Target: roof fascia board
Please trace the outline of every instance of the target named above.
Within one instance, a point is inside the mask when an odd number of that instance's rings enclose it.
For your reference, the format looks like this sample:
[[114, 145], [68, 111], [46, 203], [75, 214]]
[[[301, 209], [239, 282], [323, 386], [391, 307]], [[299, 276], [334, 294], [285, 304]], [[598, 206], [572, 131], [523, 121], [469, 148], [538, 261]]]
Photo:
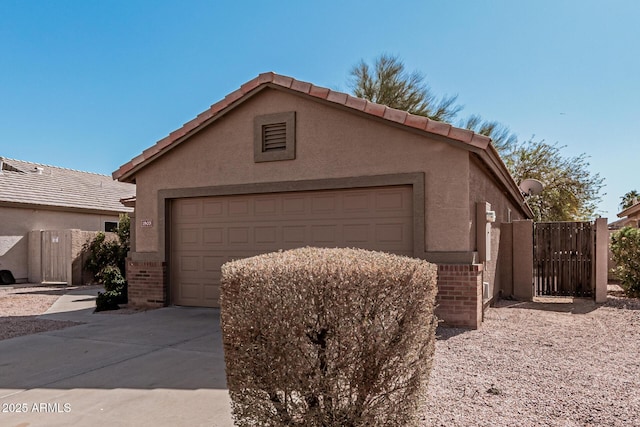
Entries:
[[133, 212], [133, 209], [129, 208], [123, 206], [122, 210], [105, 210], [84, 208], [80, 207], [66, 206], [46, 205], [40, 204], [20, 203], [4, 201], [0, 201], [0, 207], [26, 209], [41, 210], [63, 212], [67, 212], [89, 214], [93, 214], [115, 216], [121, 214]]
[[491, 148], [486, 151], [481, 152], [479, 156], [481, 161], [484, 163], [504, 187], [513, 200], [524, 212], [531, 220], [534, 216], [533, 212], [506, 167], [494, 147], [490, 145]]
[[224, 117], [238, 106], [246, 102], [257, 94], [270, 87], [281, 89], [285, 89], [280, 86], [269, 83], [258, 86], [243, 96], [238, 98], [221, 110], [202, 122], [192, 129], [173, 141], [165, 147], [159, 148], [158, 146], [164, 139], [143, 151], [143, 153], [150, 153], [155, 150], [149, 157], [142, 160], [131, 169], [122, 175], [116, 178], [117, 171], [113, 173], [113, 178], [121, 182], [135, 182], [135, 173], [169, 152], [187, 140], [203, 131], [210, 125]]
[[640, 212], [640, 203], [637, 203], [618, 213], [617, 216], [620, 218], [627, 217], [636, 213]]

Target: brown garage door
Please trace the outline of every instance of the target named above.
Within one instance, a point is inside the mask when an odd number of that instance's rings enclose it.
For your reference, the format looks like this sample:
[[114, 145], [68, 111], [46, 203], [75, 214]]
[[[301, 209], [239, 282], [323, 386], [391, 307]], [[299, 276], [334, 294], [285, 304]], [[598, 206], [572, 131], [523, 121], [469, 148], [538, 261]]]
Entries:
[[412, 201], [411, 185], [370, 188], [229, 196], [177, 199], [172, 203], [170, 277], [172, 303], [177, 305], [218, 307], [221, 265], [230, 260], [278, 250], [307, 246], [328, 247], [356, 247], [413, 256]]

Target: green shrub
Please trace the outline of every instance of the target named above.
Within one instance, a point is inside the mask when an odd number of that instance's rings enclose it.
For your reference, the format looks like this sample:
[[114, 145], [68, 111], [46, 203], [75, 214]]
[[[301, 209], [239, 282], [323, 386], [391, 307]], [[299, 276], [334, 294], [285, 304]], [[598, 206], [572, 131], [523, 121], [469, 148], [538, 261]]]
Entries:
[[117, 297], [116, 298], [117, 303], [122, 304], [126, 304], [127, 300], [127, 283], [125, 279], [122, 275], [119, 268], [115, 266], [105, 266], [99, 274], [100, 281], [103, 285], [106, 292], [110, 292]]
[[611, 250], [613, 255], [613, 259], [617, 266], [613, 271], [616, 276], [620, 281], [620, 285], [628, 296], [635, 297], [640, 297], [640, 228], [625, 227], [611, 235]]
[[393, 255], [356, 249], [304, 248], [274, 253], [226, 263], [222, 268], [221, 315], [227, 379], [236, 426], [415, 426], [428, 380], [434, 351], [436, 320], [433, 313], [436, 290], [436, 267], [424, 261]]
[[118, 304], [121, 298], [120, 294], [114, 291], [106, 291], [103, 293], [99, 291], [96, 301], [96, 307], [95, 311], [98, 312], [100, 311], [117, 310], [120, 308]]
[[117, 239], [108, 239], [106, 234], [101, 232], [92, 240], [84, 245], [83, 249], [88, 255], [85, 264], [85, 268], [94, 275], [95, 279], [105, 287], [105, 292], [98, 294], [96, 311], [119, 309], [118, 304], [126, 304], [128, 299], [127, 284], [125, 274], [126, 257], [130, 246], [130, 220], [128, 215], [121, 215], [116, 233]]

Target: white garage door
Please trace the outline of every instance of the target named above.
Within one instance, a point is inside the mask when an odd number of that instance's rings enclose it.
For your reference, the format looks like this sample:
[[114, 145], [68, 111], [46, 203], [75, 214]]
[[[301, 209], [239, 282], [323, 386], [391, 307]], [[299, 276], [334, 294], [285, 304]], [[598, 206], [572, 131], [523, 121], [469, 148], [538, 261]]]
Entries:
[[173, 304], [191, 306], [218, 307], [220, 272], [222, 264], [230, 260], [248, 257], [263, 253], [306, 246], [327, 247], [355, 247], [413, 256], [412, 203], [411, 186], [385, 187], [229, 196], [178, 199], [172, 202], [170, 254], [170, 272], [171, 300]]

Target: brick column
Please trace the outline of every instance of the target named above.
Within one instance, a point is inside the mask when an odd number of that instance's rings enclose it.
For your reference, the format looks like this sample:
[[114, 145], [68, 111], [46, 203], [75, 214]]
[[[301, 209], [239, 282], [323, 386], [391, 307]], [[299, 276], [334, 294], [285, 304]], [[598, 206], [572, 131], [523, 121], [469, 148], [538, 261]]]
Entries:
[[439, 264], [438, 269], [438, 289], [436, 314], [445, 326], [460, 327], [476, 329], [480, 327], [483, 315], [482, 298], [482, 280], [483, 264]]
[[130, 304], [139, 306], [150, 307], [162, 307], [168, 305], [168, 295], [166, 275], [166, 263], [159, 261], [134, 261], [129, 258], [127, 264], [128, 298]]

